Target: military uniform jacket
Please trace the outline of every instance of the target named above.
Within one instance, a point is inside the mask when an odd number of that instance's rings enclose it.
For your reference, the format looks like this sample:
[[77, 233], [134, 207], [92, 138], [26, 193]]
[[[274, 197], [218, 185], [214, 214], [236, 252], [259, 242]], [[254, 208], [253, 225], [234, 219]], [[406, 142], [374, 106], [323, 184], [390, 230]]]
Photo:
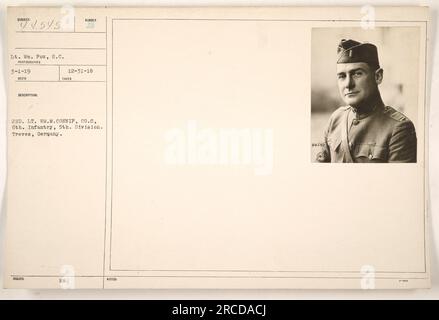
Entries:
[[[325, 140], [321, 152], [318, 153], [316, 161], [321, 162], [416, 162], [417, 147], [416, 134], [413, 123], [401, 113], [388, 106], [380, 106], [376, 108], [368, 114], [359, 116], [351, 106], [339, 107], [330, 117], [325, 133]], [[348, 147], [350, 154], [345, 153]], [[346, 130], [344, 136], [342, 130]]]

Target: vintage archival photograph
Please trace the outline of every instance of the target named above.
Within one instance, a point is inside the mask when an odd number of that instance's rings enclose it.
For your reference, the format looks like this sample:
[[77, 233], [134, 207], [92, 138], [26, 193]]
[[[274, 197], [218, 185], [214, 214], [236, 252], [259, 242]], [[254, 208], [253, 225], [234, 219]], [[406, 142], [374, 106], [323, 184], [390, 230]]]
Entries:
[[[3, 285], [15, 289], [259, 289], [410, 289], [431, 287], [430, 272], [428, 198], [425, 119], [427, 115], [429, 82], [425, 71], [435, 69], [427, 65], [429, 14], [427, 7], [245, 7], [198, 8], [148, 7], [11, 7], [7, 11], [8, 64], [7, 179], [5, 239]], [[391, 165], [325, 165], [316, 162], [410, 162]]]
[[311, 128], [312, 161], [326, 163], [417, 163], [417, 130], [420, 27], [387, 27], [359, 28], [313, 28], [312, 33]]

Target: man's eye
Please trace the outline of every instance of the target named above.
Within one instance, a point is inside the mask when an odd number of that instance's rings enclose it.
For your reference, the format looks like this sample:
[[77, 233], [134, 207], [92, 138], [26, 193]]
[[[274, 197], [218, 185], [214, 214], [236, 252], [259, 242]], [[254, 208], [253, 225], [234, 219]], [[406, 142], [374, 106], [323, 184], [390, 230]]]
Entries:
[[354, 73], [355, 78], [356, 77], [359, 77], [363, 75], [364, 74], [360, 71], [358, 71]]
[[343, 79], [347, 76], [344, 75], [338, 75], [338, 79]]

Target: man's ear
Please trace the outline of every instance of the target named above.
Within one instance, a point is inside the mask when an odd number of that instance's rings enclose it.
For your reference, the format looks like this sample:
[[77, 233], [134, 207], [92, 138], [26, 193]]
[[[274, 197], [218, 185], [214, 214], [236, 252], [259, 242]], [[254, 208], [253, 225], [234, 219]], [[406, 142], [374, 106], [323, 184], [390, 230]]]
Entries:
[[377, 85], [380, 85], [382, 83], [383, 77], [383, 70], [382, 68], [378, 68], [375, 72], [375, 78]]

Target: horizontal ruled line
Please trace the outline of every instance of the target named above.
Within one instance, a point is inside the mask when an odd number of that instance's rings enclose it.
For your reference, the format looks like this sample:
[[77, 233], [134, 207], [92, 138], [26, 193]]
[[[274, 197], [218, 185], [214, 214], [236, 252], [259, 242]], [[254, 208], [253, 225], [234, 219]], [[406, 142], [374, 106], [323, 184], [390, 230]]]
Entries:
[[[234, 272], [239, 273], [298, 273], [325, 273], [323, 274], [332, 273], [348, 273], [350, 274], [361, 273], [361, 270], [355, 271], [349, 271], [343, 270], [339, 271], [335, 270], [334, 271], [324, 270], [236, 270], [230, 269], [226, 270], [222, 269], [191, 269], [193, 270], [185, 269], [109, 269], [110, 271], [121, 272], [219, 272], [230, 273]], [[387, 274], [391, 273], [410, 274], [424, 274], [426, 271], [374, 271], [375, 274]]]
[[[257, 21], [280, 22], [361, 22], [361, 19], [274, 19], [252, 18], [114, 18], [113, 21], [127, 21], [134, 20], [157, 21], [244, 21], [248, 21], [253, 22]], [[423, 20], [376, 20], [375, 18], [374, 22], [388, 22], [419, 23], [428, 22]]]
[[[196, 275], [192, 276], [178, 275], [110, 275], [106, 275], [98, 276], [74, 276], [52, 275], [10, 275], [10, 277], [24, 277], [47, 278], [61, 278], [84, 277], [104, 277], [109, 278], [113, 277], [120, 278], [264, 278], [285, 279], [289, 278], [296, 279], [358, 279], [363, 279], [365, 276], [356, 276], [358, 277], [350, 276], [267, 276], [263, 275], [245, 276], [227, 276], [205, 275]], [[419, 280], [423, 280], [430, 279], [427, 277], [405, 277], [402, 279]], [[402, 278], [397, 276], [396, 276], [394, 277], [375, 277], [375, 279], [386, 279], [391, 280], [393, 279], [398, 280]]]
[[28, 277], [26, 278], [33, 277], [38, 277], [42, 278], [49, 277], [66, 278], [81, 277], [90, 277], [88, 278], [97, 277], [101, 278], [104, 276], [100, 275], [77, 275], [73, 276], [59, 275], [10, 275], [10, 277]]
[[105, 64], [43, 64], [21, 63], [17, 63], [14, 65], [19, 66], [108, 66]]
[[104, 34], [107, 32], [103, 31], [21, 31], [17, 30], [16, 33], [68, 33], [72, 34], [77, 33], [87, 33]]
[[77, 81], [73, 80], [17, 80], [14, 82], [59, 82], [63, 83], [76, 82], [107, 82], [105, 81], [101, 81], [95, 80], [97, 81], [91, 80], [84, 81], [76, 80]]
[[36, 49], [41, 50], [45, 49], [54, 50], [91, 50], [106, 50], [106, 48], [90, 48], [72, 47], [68, 48], [58, 47], [17, 47], [14, 49]]

